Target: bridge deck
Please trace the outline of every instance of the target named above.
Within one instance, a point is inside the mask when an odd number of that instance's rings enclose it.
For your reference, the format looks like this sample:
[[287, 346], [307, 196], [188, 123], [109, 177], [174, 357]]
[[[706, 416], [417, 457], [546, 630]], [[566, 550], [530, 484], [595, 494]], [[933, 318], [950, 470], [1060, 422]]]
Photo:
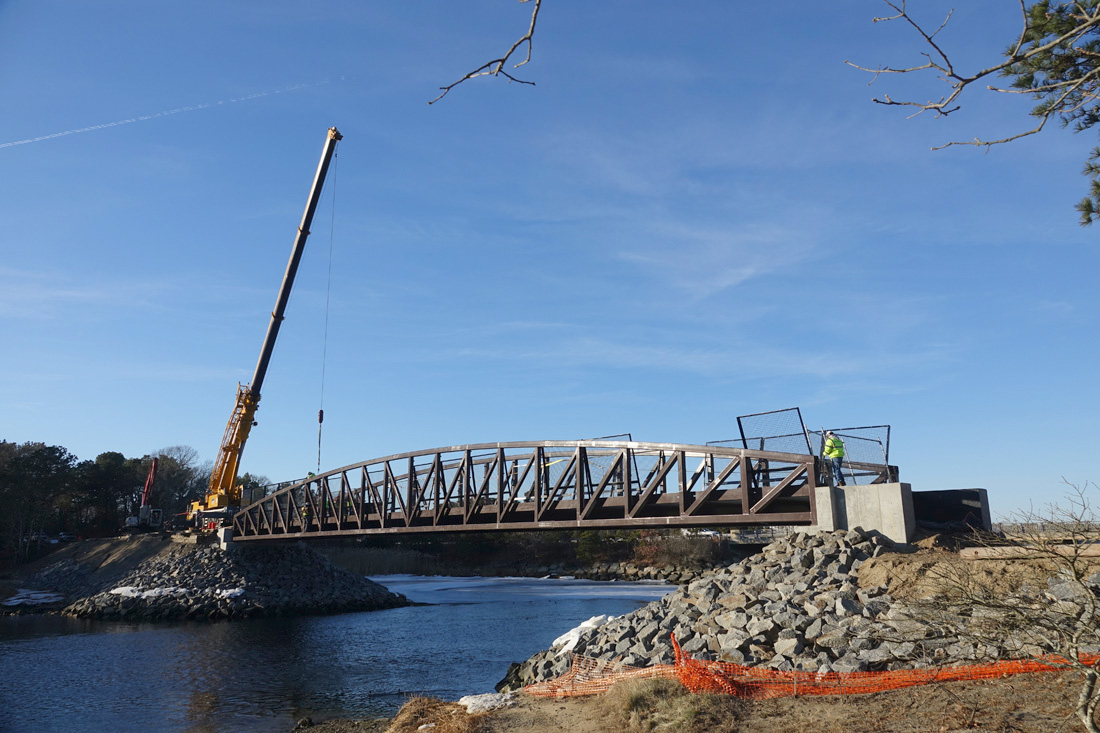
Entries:
[[[711, 446], [605, 441], [547, 441], [532, 443], [501, 443], [455, 446], [390, 456], [338, 469], [282, 489], [241, 509], [234, 518], [235, 539], [248, 541], [399, 533], [550, 529], [674, 527], [738, 525], [808, 525], [816, 523], [814, 492], [822, 479], [821, 466], [815, 456]], [[862, 484], [896, 480], [896, 467], [855, 463], [850, 468]]]

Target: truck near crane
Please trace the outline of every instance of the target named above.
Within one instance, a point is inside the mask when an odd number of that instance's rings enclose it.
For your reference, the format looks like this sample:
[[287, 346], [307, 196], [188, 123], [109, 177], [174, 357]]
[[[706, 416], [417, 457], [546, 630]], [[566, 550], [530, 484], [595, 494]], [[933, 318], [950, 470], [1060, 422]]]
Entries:
[[224, 433], [211, 476], [208, 490], [203, 499], [191, 503], [186, 517], [193, 527], [205, 530], [227, 527], [233, 515], [240, 506], [242, 490], [237, 480], [237, 471], [251, 429], [256, 425], [255, 416], [261, 396], [261, 391], [278, 333], [283, 320], [287, 304], [327, 173], [337, 143], [343, 136], [333, 126], [328, 132], [320, 161], [312, 185], [303, 217], [295, 238], [292, 250], [271, 317], [252, 380], [246, 385], [238, 384], [236, 402]]

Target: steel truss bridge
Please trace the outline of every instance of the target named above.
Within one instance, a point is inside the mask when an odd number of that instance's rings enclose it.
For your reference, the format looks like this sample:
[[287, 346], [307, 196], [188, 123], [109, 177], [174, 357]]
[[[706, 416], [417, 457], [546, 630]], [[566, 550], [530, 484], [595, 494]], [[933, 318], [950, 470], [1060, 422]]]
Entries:
[[[235, 541], [257, 541], [431, 532], [727, 526], [732, 525], [816, 525], [815, 490], [829, 480], [822, 460], [812, 455], [717, 446], [623, 441], [542, 441], [462, 445], [393, 455], [337, 469], [278, 490], [240, 509], [233, 519]], [[850, 482], [866, 484], [897, 481], [897, 467], [870, 463], [849, 463]]]

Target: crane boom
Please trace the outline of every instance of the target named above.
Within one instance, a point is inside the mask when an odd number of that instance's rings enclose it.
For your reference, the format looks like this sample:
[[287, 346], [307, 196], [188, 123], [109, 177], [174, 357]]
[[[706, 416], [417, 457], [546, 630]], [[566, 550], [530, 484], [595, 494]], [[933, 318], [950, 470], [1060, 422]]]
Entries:
[[255, 423], [254, 418], [261, 395], [261, 390], [294, 281], [327, 173], [337, 143], [343, 137], [334, 126], [328, 131], [322, 154], [277, 298], [263, 343], [252, 381], [246, 385], [238, 385], [236, 402], [221, 443], [206, 497], [200, 502], [193, 502], [189, 516], [202, 512], [216, 512], [227, 514], [231, 508], [240, 505], [241, 489], [236, 483], [237, 472], [242, 454], [251, 429]]

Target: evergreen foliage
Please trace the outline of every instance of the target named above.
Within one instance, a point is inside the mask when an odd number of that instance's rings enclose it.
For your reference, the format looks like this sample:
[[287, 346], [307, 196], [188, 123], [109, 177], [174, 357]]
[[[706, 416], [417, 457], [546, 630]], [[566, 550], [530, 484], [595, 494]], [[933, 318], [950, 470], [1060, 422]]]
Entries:
[[[1039, 101], [1030, 114], [1042, 119], [1055, 117], [1078, 133], [1089, 129], [1100, 121], [1100, 102], [1097, 97], [1100, 92], [1100, 27], [1089, 22], [1100, 5], [1100, 0], [1080, 0], [1076, 2], [1055, 2], [1040, 0], [1026, 8], [1027, 23], [1022, 36], [1023, 45], [1013, 43], [1004, 54], [1012, 63], [1001, 71], [1001, 75], [1012, 78], [1011, 87], [1033, 96]], [[1090, 192], [1075, 206], [1081, 215], [1081, 225], [1088, 225], [1100, 218], [1100, 147], [1093, 149], [1082, 173], [1091, 179]], [[1045, 50], [1039, 49], [1061, 40]]]

